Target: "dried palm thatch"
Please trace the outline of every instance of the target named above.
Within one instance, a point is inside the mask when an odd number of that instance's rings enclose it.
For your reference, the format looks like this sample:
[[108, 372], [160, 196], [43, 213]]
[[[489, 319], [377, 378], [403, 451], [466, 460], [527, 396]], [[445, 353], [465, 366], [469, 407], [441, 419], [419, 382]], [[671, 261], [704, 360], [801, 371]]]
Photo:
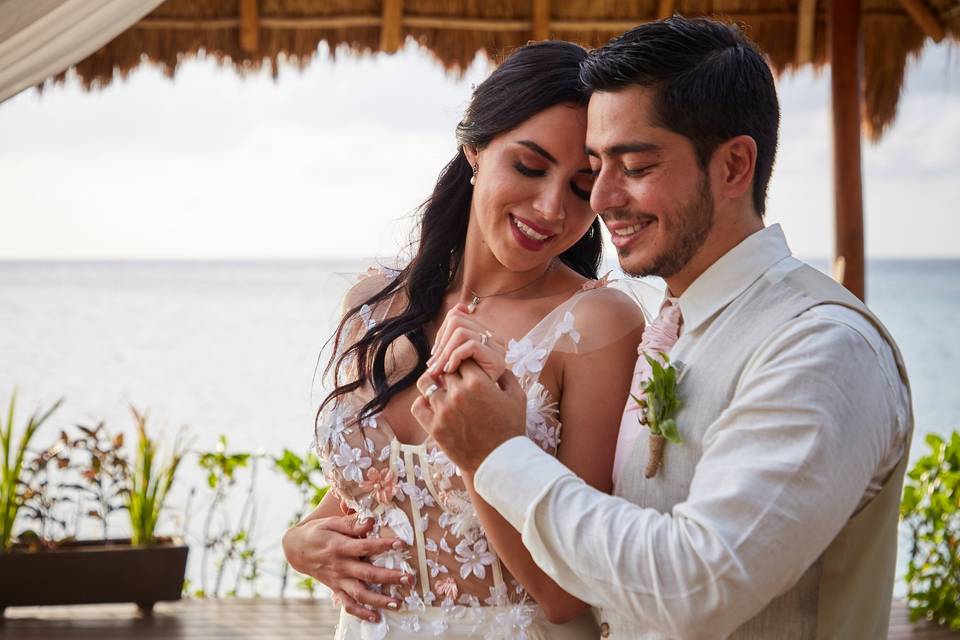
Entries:
[[[345, 49], [353, 52], [396, 51], [407, 36], [425, 46], [453, 73], [465, 68], [480, 51], [494, 58], [532, 39], [559, 38], [594, 46], [635, 25], [677, 12], [687, 16], [709, 15], [737, 21], [767, 53], [777, 74], [809, 64], [820, 67], [828, 63], [826, 0], [370, 0], [168, 0], [141, 21], [74, 67], [86, 89], [105, 86], [118, 76], [122, 78], [144, 61], [158, 65], [172, 78], [181, 62], [201, 53], [244, 73], [269, 65], [275, 73], [279, 63], [307, 66], [323, 41], [334, 52]], [[960, 40], [960, 0], [862, 0], [864, 52], [864, 122], [868, 135], [875, 140], [894, 119], [908, 59], [918, 54], [927, 38]]]

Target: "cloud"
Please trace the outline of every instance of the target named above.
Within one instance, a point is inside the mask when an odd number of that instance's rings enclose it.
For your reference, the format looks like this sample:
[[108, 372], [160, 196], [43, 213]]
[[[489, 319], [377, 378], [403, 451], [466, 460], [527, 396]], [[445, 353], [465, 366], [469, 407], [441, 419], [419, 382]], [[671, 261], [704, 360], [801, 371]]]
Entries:
[[[407, 242], [412, 223], [408, 214], [429, 195], [439, 171], [455, 151], [453, 132], [474, 84], [490, 70], [480, 58], [463, 78], [448, 76], [430, 56], [410, 45], [396, 56], [338, 56], [334, 64], [324, 50], [304, 73], [284, 66], [276, 81], [265, 72], [242, 78], [205, 60], [184, 64], [173, 83], [147, 66], [102, 92], [84, 93], [74, 84], [20, 95], [0, 106], [0, 196], [5, 228], [0, 237], [0, 257], [16, 258], [317, 257], [392, 255]], [[960, 198], [960, 80], [954, 48], [931, 45], [911, 68], [897, 121], [879, 145], [863, 145], [867, 248], [871, 255], [960, 255], [960, 246], [948, 241], [960, 231], [954, 210]], [[827, 257], [833, 248], [833, 199], [829, 75], [805, 70], [778, 79], [783, 114], [781, 144], [769, 195], [768, 222], [782, 222], [796, 254]]]

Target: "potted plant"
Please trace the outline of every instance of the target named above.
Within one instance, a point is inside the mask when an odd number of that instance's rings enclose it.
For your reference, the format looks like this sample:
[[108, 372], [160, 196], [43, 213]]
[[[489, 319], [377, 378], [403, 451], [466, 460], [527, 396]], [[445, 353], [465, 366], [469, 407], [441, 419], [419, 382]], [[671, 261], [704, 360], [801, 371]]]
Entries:
[[30, 417], [15, 448], [13, 437], [17, 393], [14, 391], [9, 402], [5, 426], [0, 416], [0, 471], [0, 552], [8, 552], [12, 546], [14, 525], [20, 508], [24, 503], [26, 488], [21, 478], [29, 444], [40, 427], [62, 405], [62, 398], [43, 413], [39, 410]]
[[[101, 424], [94, 428], [80, 427], [81, 436], [72, 440], [62, 433], [60, 440], [71, 452], [67, 466], [58, 455], [56, 467], [68, 467], [78, 476], [75, 483], [62, 483], [61, 489], [74, 491], [77, 513], [97, 519], [102, 525], [103, 539], [75, 540], [70, 537], [53, 543], [42, 535], [21, 536], [21, 540], [0, 554], [0, 611], [7, 606], [133, 602], [144, 612], [150, 612], [155, 602], [180, 599], [189, 549], [178, 539], [156, 537], [155, 530], [180, 463], [187, 449], [179, 435], [167, 460], [161, 460], [158, 442], [147, 433], [147, 416], [131, 408], [137, 430], [136, 452], [132, 465], [121, 455], [122, 437], [109, 438]], [[110, 514], [122, 510], [127, 511], [132, 536], [128, 539], [107, 538], [107, 519]], [[23, 480], [17, 478], [20, 489], [12, 503], [20, 507], [27, 503], [23, 497], [35, 497], [49, 491], [49, 482], [40, 489], [26, 486]], [[31, 436], [50, 414], [51, 410], [29, 421], [24, 437]], [[0, 435], [0, 439], [8, 443], [12, 422], [12, 406], [8, 425]], [[10, 466], [10, 473], [22, 471], [22, 463]], [[45, 514], [34, 505], [29, 515]], [[14, 512], [5, 531], [12, 532]], [[27, 449], [22, 439], [20, 459]], [[8, 475], [5, 463], [4, 484]], [[94, 509], [85, 510], [92, 501]]]

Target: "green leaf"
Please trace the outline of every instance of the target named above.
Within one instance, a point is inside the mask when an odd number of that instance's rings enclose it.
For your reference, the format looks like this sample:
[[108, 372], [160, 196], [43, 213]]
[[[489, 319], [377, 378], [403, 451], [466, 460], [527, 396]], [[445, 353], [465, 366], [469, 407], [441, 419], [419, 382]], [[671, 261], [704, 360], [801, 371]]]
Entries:
[[677, 444], [682, 444], [683, 442], [679, 434], [676, 422], [673, 418], [669, 418], [661, 424], [661, 433], [668, 441]]

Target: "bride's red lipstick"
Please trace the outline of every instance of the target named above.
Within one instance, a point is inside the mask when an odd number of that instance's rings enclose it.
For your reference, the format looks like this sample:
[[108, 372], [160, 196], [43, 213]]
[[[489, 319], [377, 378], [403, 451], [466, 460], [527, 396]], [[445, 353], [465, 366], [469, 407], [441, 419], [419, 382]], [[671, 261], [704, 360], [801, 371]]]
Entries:
[[[509, 213], [510, 225], [514, 237], [523, 248], [533, 251], [539, 251], [545, 247], [555, 235], [551, 232], [540, 227], [526, 220]], [[516, 220], [541, 235], [548, 236], [543, 240], [536, 240], [526, 235], [517, 227]]]

